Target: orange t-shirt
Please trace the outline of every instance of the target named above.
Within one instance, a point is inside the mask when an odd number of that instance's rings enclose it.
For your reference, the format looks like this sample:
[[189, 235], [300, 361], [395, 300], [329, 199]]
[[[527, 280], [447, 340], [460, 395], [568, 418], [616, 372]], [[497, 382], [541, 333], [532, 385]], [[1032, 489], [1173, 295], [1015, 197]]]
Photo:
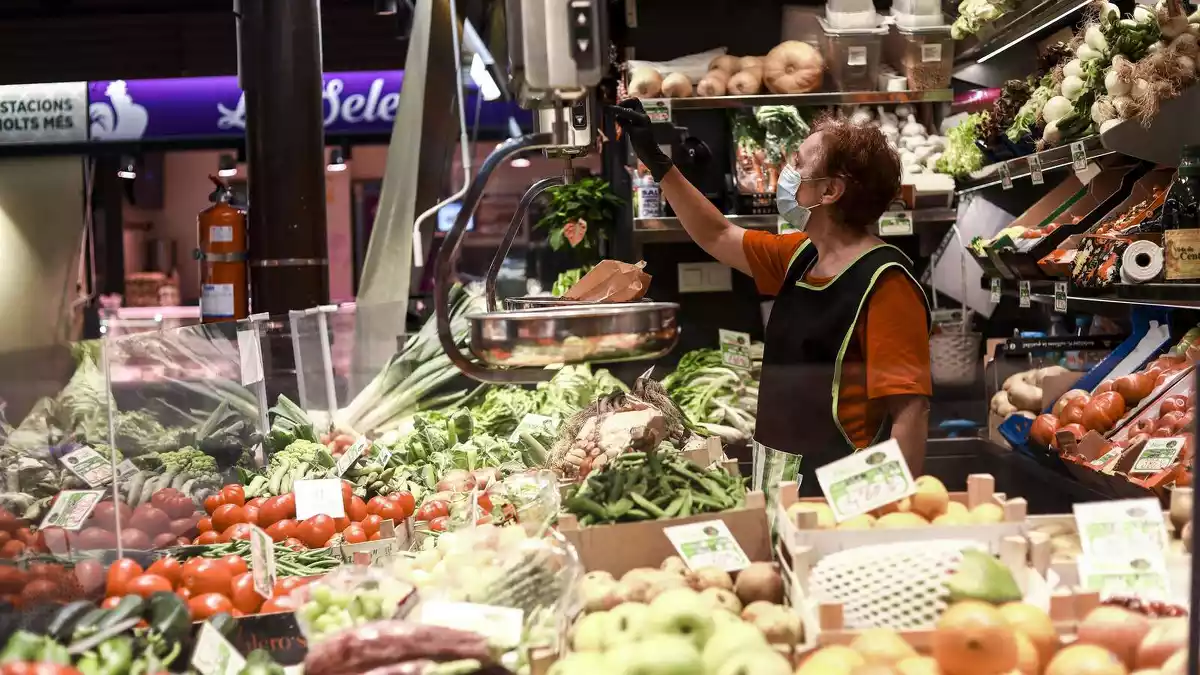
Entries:
[[[884, 272], [877, 280], [864, 314], [860, 315], [844, 359], [839, 391], [838, 418], [844, 430], [855, 446], [861, 448], [868, 445], [888, 412], [883, 397], [898, 395], [931, 395], [929, 340], [925, 302], [921, 291], [902, 270], [892, 269]], [[792, 255], [808, 237], [802, 233], [777, 234], [749, 229], [744, 235], [743, 248], [759, 293], [775, 296], [782, 287]], [[808, 274], [804, 281], [814, 286], [823, 286], [831, 281], [832, 277], [819, 277]]]

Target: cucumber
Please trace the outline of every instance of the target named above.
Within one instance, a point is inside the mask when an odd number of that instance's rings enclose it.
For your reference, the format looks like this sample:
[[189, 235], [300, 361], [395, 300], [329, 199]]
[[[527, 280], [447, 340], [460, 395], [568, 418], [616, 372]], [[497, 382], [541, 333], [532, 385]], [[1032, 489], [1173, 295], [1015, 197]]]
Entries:
[[110, 610], [95, 608], [90, 610], [79, 619], [74, 625], [72, 633], [73, 636], [78, 636], [82, 634], [89, 634], [96, 631], [101, 620], [105, 618]]
[[76, 601], [66, 605], [56, 613], [47, 629], [47, 633], [59, 641], [67, 641], [74, 633], [75, 628], [85, 616], [95, 610], [94, 604], [87, 601]]
[[149, 622], [151, 631], [159, 634], [171, 640], [181, 639], [189, 629], [191, 624], [189, 610], [183, 599], [173, 592], [156, 592], [150, 597], [149, 606]]
[[97, 623], [97, 630], [103, 630], [128, 619], [139, 618], [146, 608], [146, 603], [141, 597], [134, 595], [125, 595], [110, 612]]

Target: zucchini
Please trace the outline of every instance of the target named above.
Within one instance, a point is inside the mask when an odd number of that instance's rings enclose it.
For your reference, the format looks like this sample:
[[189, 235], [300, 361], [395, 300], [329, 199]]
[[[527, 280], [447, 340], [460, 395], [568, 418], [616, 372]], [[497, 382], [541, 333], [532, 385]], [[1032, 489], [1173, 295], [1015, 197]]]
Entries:
[[107, 615], [100, 620], [96, 626], [97, 630], [102, 630], [129, 619], [140, 618], [146, 607], [146, 603], [141, 597], [134, 595], [125, 595]]
[[91, 610], [87, 613], [74, 624], [73, 636], [77, 637], [83, 634], [88, 634], [93, 633], [98, 629], [100, 621], [104, 619], [110, 611], [105, 609], [96, 608]]
[[47, 629], [47, 634], [60, 641], [66, 641], [73, 635], [76, 626], [81, 620], [95, 609], [94, 603], [86, 601], [76, 601], [66, 605], [56, 613]]
[[148, 479], [148, 475], [143, 471], [138, 471], [131, 479], [126, 489], [126, 494], [125, 503], [137, 505], [140, 494], [142, 488]]
[[189, 630], [191, 622], [188, 608], [183, 599], [173, 592], [162, 591], [153, 594], [149, 601], [149, 622], [151, 631], [161, 635], [172, 641], [181, 639]]

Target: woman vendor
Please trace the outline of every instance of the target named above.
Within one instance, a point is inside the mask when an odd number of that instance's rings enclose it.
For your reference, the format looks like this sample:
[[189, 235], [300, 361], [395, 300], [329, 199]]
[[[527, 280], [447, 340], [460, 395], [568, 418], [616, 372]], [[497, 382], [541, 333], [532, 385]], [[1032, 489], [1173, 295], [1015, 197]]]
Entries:
[[780, 216], [800, 231], [781, 234], [746, 229], [733, 224], [677, 170], [655, 141], [649, 118], [636, 98], [611, 109], [641, 162], [650, 170], [690, 238], [718, 261], [752, 276], [760, 293], [776, 296], [766, 329], [754, 455], [754, 486], [770, 490], [780, 481], [801, 479], [801, 495], [821, 495], [814, 469], [889, 438], [896, 439], [914, 477], [921, 472], [924, 458], [931, 388], [929, 342], [930, 313], [923, 291], [913, 276], [910, 260], [899, 250], [876, 237], [869, 231], [900, 191], [900, 159], [879, 130], [831, 117], [818, 122], [779, 175], [776, 198]]

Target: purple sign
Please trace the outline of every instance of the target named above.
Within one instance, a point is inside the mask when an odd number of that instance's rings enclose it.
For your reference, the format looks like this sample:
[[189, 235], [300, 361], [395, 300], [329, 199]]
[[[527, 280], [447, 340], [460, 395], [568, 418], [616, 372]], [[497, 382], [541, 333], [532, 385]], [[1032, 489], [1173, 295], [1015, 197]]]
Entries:
[[[243, 135], [245, 130], [245, 97], [234, 76], [102, 81], [89, 83], [88, 100], [91, 141], [127, 141]], [[325, 131], [330, 135], [365, 133], [390, 133], [398, 108], [403, 71], [325, 73], [323, 99]], [[480, 105], [479, 124], [481, 128], [506, 129], [508, 118], [513, 115], [524, 127], [529, 125], [530, 114], [511, 103], [493, 102]], [[467, 123], [473, 124], [478, 93], [469, 90], [467, 98]]]

